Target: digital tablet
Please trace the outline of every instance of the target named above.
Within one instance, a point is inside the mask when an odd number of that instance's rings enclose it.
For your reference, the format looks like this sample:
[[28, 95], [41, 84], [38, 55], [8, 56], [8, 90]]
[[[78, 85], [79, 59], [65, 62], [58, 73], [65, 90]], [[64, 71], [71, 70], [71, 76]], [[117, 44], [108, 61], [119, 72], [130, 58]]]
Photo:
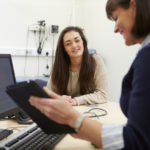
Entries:
[[48, 134], [53, 133], [60, 133], [58, 134], [65, 133], [75, 133], [75, 130], [72, 128], [66, 125], [59, 124], [53, 121], [48, 118], [37, 109], [31, 105], [30, 106], [29, 100], [28, 102], [30, 96], [34, 96], [48, 98], [50, 97], [44, 91], [37, 83], [33, 81], [28, 81], [30, 82], [21, 82], [14, 85], [7, 86], [7, 87], [6, 91], [11, 98], [31, 117], [33, 121], [37, 123], [40, 128], [46, 133]]

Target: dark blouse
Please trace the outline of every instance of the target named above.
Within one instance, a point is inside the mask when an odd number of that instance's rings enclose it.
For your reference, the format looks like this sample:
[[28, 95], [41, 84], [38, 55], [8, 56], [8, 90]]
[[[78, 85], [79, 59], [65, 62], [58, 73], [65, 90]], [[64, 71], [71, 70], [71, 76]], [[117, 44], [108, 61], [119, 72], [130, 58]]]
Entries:
[[125, 147], [124, 146], [123, 150], [150, 150], [150, 44], [148, 44], [140, 50], [137, 55], [124, 79], [123, 79], [121, 96], [120, 101], [121, 109], [128, 119], [127, 125], [124, 127], [123, 131], [123, 135]]

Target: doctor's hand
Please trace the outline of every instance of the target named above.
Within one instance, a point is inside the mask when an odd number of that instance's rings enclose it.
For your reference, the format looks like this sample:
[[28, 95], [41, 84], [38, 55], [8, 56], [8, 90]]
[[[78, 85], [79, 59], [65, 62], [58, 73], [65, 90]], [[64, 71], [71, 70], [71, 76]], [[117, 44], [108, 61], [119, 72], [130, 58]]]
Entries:
[[80, 115], [80, 113], [74, 109], [71, 105], [71, 104], [64, 100], [63, 96], [61, 96], [51, 91], [46, 87], [43, 87], [44, 91], [52, 98], [43, 98], [32, 96], [31, 96], [29, 100], [30, 104], [38, 109], [49, 118], [54, 121], [61, 124], [66, 124], [74, 128], [74, 124], [76, 120]]

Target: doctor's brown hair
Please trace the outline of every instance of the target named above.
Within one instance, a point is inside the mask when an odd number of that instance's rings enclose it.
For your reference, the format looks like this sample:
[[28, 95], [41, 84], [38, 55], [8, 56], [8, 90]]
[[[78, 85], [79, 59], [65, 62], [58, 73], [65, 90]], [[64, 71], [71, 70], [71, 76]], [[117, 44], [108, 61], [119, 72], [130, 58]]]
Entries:
[[[135, 11], [136, 16], [135, 17], [135, 21], [134, 25], [132, 29], [132, 34], [137, 38], [142, 38], [147, 36], [150, 32], [150, 0], [135, 0], [136, 10], [135, 9], [136, 13]], [[114, 11], [118, 8], [128, 9], [130, 5], [131, 1], [132, 0], [108, 0], [106, 5], [106, 9], [107, 17], [110, 19], [112, 19], [112, 15], [113, 11]]]

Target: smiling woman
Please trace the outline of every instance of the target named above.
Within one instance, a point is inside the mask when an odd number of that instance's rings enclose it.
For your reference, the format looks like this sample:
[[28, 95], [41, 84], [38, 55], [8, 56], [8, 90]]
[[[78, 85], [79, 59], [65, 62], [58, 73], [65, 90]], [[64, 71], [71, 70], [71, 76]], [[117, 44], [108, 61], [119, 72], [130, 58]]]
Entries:
[[73, 105], [89, 104], [98, 103], [105, 103], [107, 100], [108, 95], [107, 94], [107, 85], [108, 87], [107, 79], [106, 70], [102, 57], [99, 55], [93, 54], [95, 55], [89, 54], [87, 46], [87, 41], [82, 29], [78, 27], [69, 26], [62, 31], [59, 38], [56, 51], [55, 61], [52, 69], [51, 76], [48, 83], [48, 88], [59, 94], [63, 95], [64, 99], [66, 99]]

